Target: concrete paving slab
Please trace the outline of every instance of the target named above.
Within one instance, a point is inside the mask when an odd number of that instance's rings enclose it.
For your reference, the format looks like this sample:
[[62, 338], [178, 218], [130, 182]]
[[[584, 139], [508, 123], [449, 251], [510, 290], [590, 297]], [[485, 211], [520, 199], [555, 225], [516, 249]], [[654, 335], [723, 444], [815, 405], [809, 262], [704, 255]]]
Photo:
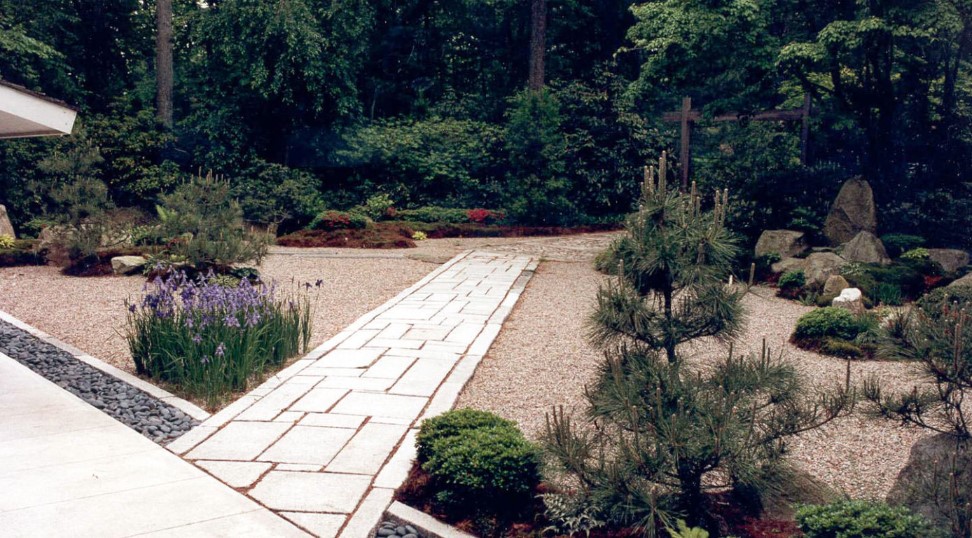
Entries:
[[[303, 531], [217, 480], [6, 356], [0, 353], [0, 394], [7, 396], [17, 394], [28, 400], [43, 400], [46, 404], [37, 407], [35, 413], [0, 414], [0, 533], [5, 537], [75, 536], [122, 537], [139, 535], [206, 536], [308, 536]], [[69, 409], [70, 420], [82, 428], [54, 433], [57, 429], [46, 425], [37, 430], [41, 435], [8, 439], [6, 432], [17, 431], [25, 421], [34, 424], [63, 424], [64, 409]]]

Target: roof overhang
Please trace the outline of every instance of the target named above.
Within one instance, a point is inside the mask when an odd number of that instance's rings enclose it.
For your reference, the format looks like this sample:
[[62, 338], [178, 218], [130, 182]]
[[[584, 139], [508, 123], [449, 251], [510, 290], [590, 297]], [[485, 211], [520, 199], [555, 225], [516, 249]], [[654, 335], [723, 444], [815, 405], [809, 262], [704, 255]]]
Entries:
[[0, 80], [0, 139], [61, 135], [70, 134], [77, 115], [77, 111], [58, 101]]

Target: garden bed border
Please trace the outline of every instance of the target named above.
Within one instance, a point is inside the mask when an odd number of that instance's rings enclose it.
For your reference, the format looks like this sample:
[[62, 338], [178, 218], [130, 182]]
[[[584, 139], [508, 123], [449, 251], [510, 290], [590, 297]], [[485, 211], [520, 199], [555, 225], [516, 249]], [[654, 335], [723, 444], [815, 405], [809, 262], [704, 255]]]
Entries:
[[4, 321], [61, 350], [69, 354], [78, 360], [104, 373], [138, 389], [161, 401], [178, 409], [197, 421], [204, 421], [210, 417], [210, 413], [190, 402], [103, 361], [32, 326], [5, 312], [0, 309], [0, 321]]
[[393, 501], [391, 505], [387, 508], [382, 518], [383, 521], [389, 521], [403, 525], [409, 525], [420, 531], [423, 538], [475, 538], [473, 535], [466, 533], [423, 512], [397, 501]]

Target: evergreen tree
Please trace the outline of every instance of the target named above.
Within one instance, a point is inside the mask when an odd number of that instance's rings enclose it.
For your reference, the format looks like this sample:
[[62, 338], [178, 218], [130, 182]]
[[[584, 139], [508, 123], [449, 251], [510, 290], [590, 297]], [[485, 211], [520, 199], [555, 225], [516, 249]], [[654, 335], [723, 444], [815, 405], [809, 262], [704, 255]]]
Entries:
[[598, 380], [588, 391], [587, 425], [578, 428], [561, 408], [547, 418], [547, 444], [551, 457], [583, 500], [575, 505], [595, 508], [601, 519], [622, 526], [636, 526], [652, 537], [659, 526], [673, 526], [675, 515], [718, 532], [708, 510], [705, 492], [730, 488], [758, 495], [784, 476], [787, 438], [820, 426], [850, 409], [853, 399], [847, 386], [808, 398], [794, 369], [764, 348], [760, 356], [734, 357], [731, 348], [726, 358], [709, 365], [691, 364], [681, 358], [679, 344], [702, 336], [731, 337], [740, 326], [740, 295], [730, 290], [725, 282], [735, 250], [730, 232], [723, 227], [728, 193], [717, 193], [713, 209], [703, 211], [698, 193], [669, 192], [666, 186], [666, 162], [661, 159], [658, 182], [649, 168], [639, 211], [628, 219], [626, 235], [615, 244], [601, 266], [618, 261], [617, 279], [601, 289], [592, 322], [592, 340], [606, 349]]

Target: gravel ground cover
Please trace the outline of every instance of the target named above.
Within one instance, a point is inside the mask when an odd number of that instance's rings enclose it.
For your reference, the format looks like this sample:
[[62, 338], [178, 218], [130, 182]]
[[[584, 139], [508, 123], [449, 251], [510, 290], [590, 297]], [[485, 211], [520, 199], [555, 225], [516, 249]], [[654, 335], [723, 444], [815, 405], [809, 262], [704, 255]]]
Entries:
[[76, 396], [157, 443], [166, 444], [180, 436], [199, 423], [180, 410], [116, 378], [80, 361], [67, 352], [45, 342], [7, 323], [0, 321], [0, 352], [23, 364]]
[[[586, 344], [586, 320], [593, 307], [597, 287], [604, 278], [591, 268], [592, 254], [578, 253], [575, 263], [552, 262], [542, 263], [476, 374], [463, 391], [457, 405], [489, 410], [518, 422], [530, 439], [539, 439], [545, 427], [545, 415], [554, 405], [562, 405], [578, 414], [585, 408], [584, 386], [595, 380], [600, 353]], [[801, 437], [792, 443], [792, 461], [839, 492], [858, 498], [884, 498], [907, 459], [911, 445], [927, 433], [920, 429], [866, 416], [862, 404], [854, 414]], [[843, 381], [847, 362], [802, 350], [786, 343], [798, 318], [811, 308], [774, 297], [772, 288], [756, 288], [743, 300], [748, 316], [747, 327], [735, 344], [736, 353], [758, 353], [763, 339], [804, 375], [810, 388], [828, 389]], [[851, 378], [854, 385], [871, 375], [878, 376], [888, 390], [908, 391], [919, 382], [915, 365], [880, 361], [851, 362]], [[727, 352], [727, 346], [713, 339], [703, 339], [687, 350], [694, 361], [712, 361]]]
[[[129, 372], [135, 371], [123, 334], [126, 318], [125, 299], [139, 297], [145, 281], [139, 276], [78, 278], [61, 275], [55, 266], [0, 268], [0, 309], [104, 361]], [[405, 258], [401, 254], [394, 257], [365, 256], [373, 251], [349, 251], [345, 249], [296, 249], [304, 251], [294, 255], [285, 251], [267, 256], [260, 268], [263, 277], [277, 280], [281, 287], [324, 279], [325, 286], [310, 291], [315, 302], [311, 348], [321, 343], [367, 312], [380, 305], [433, 270], [435, 266], [429, 263]]]

